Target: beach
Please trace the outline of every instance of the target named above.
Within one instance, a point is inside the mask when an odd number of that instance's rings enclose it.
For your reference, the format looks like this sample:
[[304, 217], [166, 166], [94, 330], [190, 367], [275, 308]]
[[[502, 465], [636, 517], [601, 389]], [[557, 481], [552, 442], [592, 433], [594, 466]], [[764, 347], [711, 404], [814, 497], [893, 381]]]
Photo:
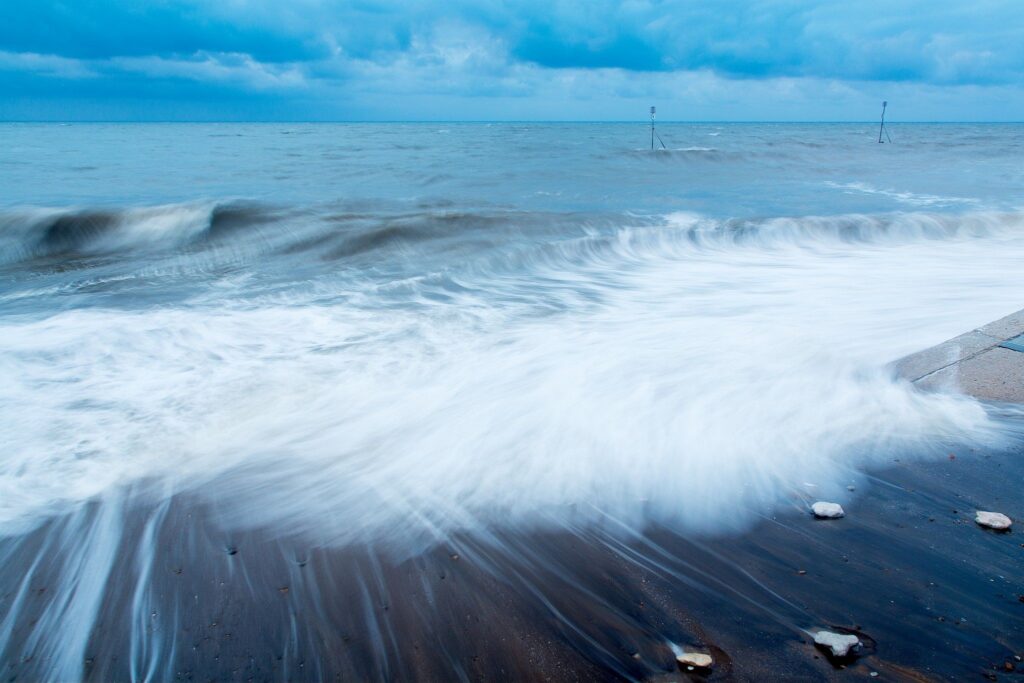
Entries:
[[[647, 149], [649, 129], [628, 124], [0, 124], [0, 142], [10, 151], [0, 192], [0, 630], [0, 675], [8, 681], [339, 680], [1013, 680], [1024, 656], [1022, 445], [1019, 255], [1024, 247], [1024, 214], [1018, 206], [1024, 126], [1013, 124], [902, 125], [889, 145], [876, 143], [877, 126], [862, 124], [665, 124], [658, 124], [665, 150]], [[1003, 533], [975, 523], [977, 510], [1004, 514], [1016, 525]], [[813, 641], [832, 642], [857, 642], [845, 657]]]
[[[1024, 651], [1024, 566], [1019, 533], [996, 533], [974, 524], [974, 509], [999, 509], [1015, 519], [1024, 518], [1018, 488], [1024, 465], [1020, 445], [998, 453], [958, 448], [939, 460], [900, 459], [857, 479], [841, 520], [817, 521], [807, 511], [815, 487], [794, 491], [790, 502], [740, 535], [689, 537], [659, 526], [637, 534], [610, 521], [600, 529], [462, 537], [406, 558], [374, 547], [335, 548], [266, 531], [230, 532], [218, 526], [216, 506], [177, 498], [157, 510], [135, 510], [116, 550], [108, 586], [97, 607], [96, 624], [80, 653], [86, 681], [128, 680], [141, 675], [156, 680], [686, 680], [845, 680], [878, 672], [878, 680], [954, 680], [1013, 677]], [[4, 550], [4, 602], [18, 601], [20, 618], [8, 635], [8, 648], [26, 652], [35, 628], [60, 625], [37, 622], [60, 589], [59, 578], [47, 569], [49, 526]], [[808, 635], [820, 628], [856, 634], [863, 644], [854, 657], [833, 663]], [[28, 656], [7, 660], [3, 673], [8, 680], [39, 680], [53, 662]], [[715, 666], [705, 674], [682, 671], [674, 659], [681, 646], [712, 654]]]

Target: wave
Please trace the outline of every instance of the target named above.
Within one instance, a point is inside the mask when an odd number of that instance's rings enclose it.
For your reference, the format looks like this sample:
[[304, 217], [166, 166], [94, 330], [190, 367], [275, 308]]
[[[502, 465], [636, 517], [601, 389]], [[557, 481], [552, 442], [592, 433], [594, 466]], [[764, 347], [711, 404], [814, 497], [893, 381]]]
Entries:
[[684, 212], [670, 214], [667, 218], [669, 225], [683, 230], [693, 242], [709, 246], [733, 244], [756, 245], [767, 247], [804, 244], [811, 247], [816, 243], [901, 243], [929, 240], [968, 239], [1018, 233], [1024, 229], [1024, 213], [977, 212], [958, 214], [922, 213], [852, 214], [833, 216], [810, 216], [715, 220]]
[[51, 209], [37, 208], [0, 212], [0, 263], [49, 257], [70, 258], [111, 254], [141, 249], [172, 248], [186, 245], [202, 236], [226, 232], [270, 219], [264, 212], [252, 206], [208, 203], [204, 204], [186, 204], [120, 209]]
[[[188, 646], [170, 609], [154, 629], [159, 594], [199, 602], [170, 572], [209, 552], [229, 553], [255, 529], [303, 548], [369, 548], [395, 558], [470, 538], [499, 547], [509, 532], [632, 533], [659, 524], [690, 535], [738, 530], [785, 506], [803, 510], [818, 497], [846, 504], [868, 485], [863, 469], [915, 458], [945, 457], [963, 445], [1000, 444], [1007, 435], [982, 404], [954, 393], [922, 393], [892, 374], [887, 363], [1019, 308], [1019, 255], [1024, 244], [1024, 216], [985, 213], [722, 219], [683, 213], [656, 216], [559, 214], [434, 206], [354, 204], [287, 209], [240, 205], [92, 211], [22, 211], [15, 220], [29, 254], [47, 236], [61, 246], [42, 253], [106, 255], [72, 305], [64, 295], [83, 273], [58, 270], [46, 278], [4, 278], [4, 289], [43, 280], [54, 288], [19, 292], [19, 314], [0, 316], [0, 558], [18, 572], [0, 629], [18, 653], [24, 638], [40, 644], [37, 678], [80, 679], [94, 629], [109, 613], [131, 614], [132, 664], [143, 679]], [[92, 284], [99, 278], [122, 277], [107, 262], [135, 269], [163, 250], [189, 261], [260, 253], [272, 261], [227, 272], [179, 271], [135, 283], [121, 300]], [[213, 531], [199, 539], [164, 521], [179, 505], [183, 516], [209, 509]], [[495, 555], [502, 565], [533, 541]], [[175, 563], [160, 563], [156, 547], [167, 548]]]
[[652, 150], [645, 148], [637, 148], [629, 151], [628, 156], [639, 159], [644, 158], [652, 158], [658, 161], [698, 161], [721, 162], [736, 161], [754, 158], [762, 155], [756, 152], [723, 150], [718, 148], [701, 146], [690, 146], [688, 147], [678, 147], [656, 148]]
[[449, 237], [468, 238], [471, 232], [507, 226], [560, 227], [565, 221], [550, 215], [496, 211], [459, 211], [446, 202], [410, 208], [378, 207], [357, 203], [341, 207], [331, 204], [315, 207], [287, 208], [240, 202], [208, 203], [115, 209], [62, 209], [32, 208], [0, 212], [0, 264], [27, 261], [61, 262], [71, 266], [78, 260], [122, 254], [154, 255], [176, 253], [192, 254], [205, 250], [225, 250], [231, 257], [269, 253], [291, 254], [320, 249], [325, 260], [335, 260], [389, 247]]
[[[893, 380], [883, 363], [1001, 315], [1016, 306], [1014, 246], [1024, 237], [1024, 216], [1017, 214], [912, 214], [719, 220], [691, 214], [603, 217], [427, 208], [389, 214], [352, 207], [301, 211], [243, 207], [52, 213], [38, 220], [39, 233], [127, 250], [210, 241], [223, 245], [284, 233], [272, 252], [297, 258], [237, 279], [189, 277], [136, 284], [128, 299], [138, 302], [146, 285], [161, 293], [160, 306], [120, 308], [82, 288], [87, 306], [63, 310], [43, 291], [20, 296], [46, 313], [7, 319], [0, 335], [0, 417], [12, 439], [4, 456], [0, 523], [10, 523], [70, 500], [82, 502], [121, 482], [154, 477], [199, 483], [226, 476], [212, 491], [279, 491], [283, 499], [237, 517], [306, 526], [341, 515], [364, 519], [351, 534], [390, 528], [412, 507], [418, 532], [447, 530], [482, 519], [529, 515], [596, 496], [624, 516], [642, 499], [692, 527], [713, 526], [719, 505], [758, 510], [810, 472], [835, 484], [834, 462], [860, 462], [934, 437], [971, 439], [985, 431], [985, 412], [964, 398], [920, 395]], [[316, 501], [287, 498], [323, 474], [335, 492]], [[167, 297], [172, 284], [187, 292], [187, 306]], [[304, 232], [281, 230], [282, 221], [313, 225]], [[750, 438], [736, 439], [736, 420], [741, 420]], [[53, 458], [35, 459], [44, 446]]]
[[880, 189], [866, 183], [855, 182], [851, 183], [837, 183], [827, 180], [824, 185], [846, 191], [887, 197], [915, 207], [936, 207], [961, 206], [976, 207], [981, 203], [973, 198], [912, 193], [913, 192]]
[[[73, 267], [78, 260], [122, 254], [194, 254], [205, 250], [220, 251], [235, 261], [265, 254], [317, 254], [323, 261], [334, 261], [433, 243], [462, 253], [519, 240], [561, 250], [565, 239], [614, 242], [654, 240], [665, 246], [678, 242], [712, 248], [740, 245], [778, 246], [830, 242], [861, 243], [975, 238], [1019, 231], [1024, 227], [1024, 213], [980, 211], [961, 213], [916, 212], [722, 219], [681, 212], [666, 215], [550, 213], [495, 209], [459, 210], [448, 203], [412, 208], [365, 205], [290, 208], [238, 202], [208, 203], [113, 209], [58, 209], [36, 208], [0, 211], [0, 263], [37, 262]], [[911, 203], [942, 204], [961, 200], [924, 197]]]

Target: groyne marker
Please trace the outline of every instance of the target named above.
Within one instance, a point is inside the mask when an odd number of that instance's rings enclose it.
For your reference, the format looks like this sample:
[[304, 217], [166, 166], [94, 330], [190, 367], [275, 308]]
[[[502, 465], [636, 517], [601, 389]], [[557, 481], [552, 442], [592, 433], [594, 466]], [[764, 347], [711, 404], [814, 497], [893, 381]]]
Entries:
[[[889, 143], [891, 143], [891, 139], [885, 127], [885, 122], [884, 118], [887, 105], [887, 101], [883, 101], [883, 107], [881, 117], [880, 129], [879, 132], [878, 143], [885, 143], [882, 139], [883, 131]], [[653, 127], [653, 121], [652, 124]]]

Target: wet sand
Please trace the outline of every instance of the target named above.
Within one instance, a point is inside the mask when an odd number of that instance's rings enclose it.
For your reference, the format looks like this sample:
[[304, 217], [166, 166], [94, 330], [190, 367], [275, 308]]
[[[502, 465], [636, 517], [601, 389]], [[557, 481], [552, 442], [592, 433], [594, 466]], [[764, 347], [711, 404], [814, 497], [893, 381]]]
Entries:
[[[991, 452], [952, 451], [944, 460], [894, 462], [859, 482], [842, 520], [816, 521], [806, 509], [814, 488], [794, 493], [793, 501], [742, 534], [688, 538], [658, 526], [638, 535], [609, 521], [607, 526], [465, 537], [403, 557], [383, 548], [336, 548], [266, 530], [223, 532], [217, 506], [180, 495], [160, 508], [131, 510], [81, 663], [86, 680], [686, 680], [845, 680], [879, 674], [874, 680], [979, 680], [1020, 675], [1024, 641], [1024, 536], [986, 530], [973, 523], [974, 509], [997, 510], [1024, 521], [1020, 484], [1024, 475], [1024, 447]], [[39, 636], [54, 608], [61, 565], [83, 559], [64, 557], [57, 547], [62, 531], [81, 528], [65, 519], [2, 544], [0, 627], [9, 629], [0, 673], [7, 682], [45, 680], [56, 655]], [[842, 663], [828, 660], [807, 634], [821, 628], [858, 634], [864, 644], [858, 656]], [[676, 665], [673, 645], [710, 652], [716, 661], [709, 675], [683, 671]]]

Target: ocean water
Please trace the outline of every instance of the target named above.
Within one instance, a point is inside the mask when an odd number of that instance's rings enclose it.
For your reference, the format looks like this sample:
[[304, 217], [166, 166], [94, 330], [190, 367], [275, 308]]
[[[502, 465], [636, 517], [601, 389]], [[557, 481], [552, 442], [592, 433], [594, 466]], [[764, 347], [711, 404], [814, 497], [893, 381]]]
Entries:
[[[944, 457], [950, 444], [998, 444], [1002, 430], [984, 405], [953, 392], [924, 395], [894, 376], [888, 362], [1020, 309], [1024, 224], [1024, 125], [891, 125], [892, 144], [877, 144], [874, 124], [658, 124], [667, 149], [649, 150], [649, 129], [643, 124], [106, 124], [0, 125], [0, 558], [23, 567], [0, 614], [0, 657], [13, 661], [21, 596], [34, 572], [53, 571], [51, 597], [16, 646], [39, 650], [48, 675], [76, 678], [127, 538], [141, 558], [150, 553], [168, 502], [182, 495], [214, 505], [218, 528], [300, 538], [324, 547], [372, 546], [405, 558], [460, 535], [618, 525], [639, 531], [652, 522], [698, 536], [738, 531], [780, 507], [816, 496], [847, 502], [864, 470], [894, 457]], [[131, 650], [138, 679], [160, 652], [141, 634]], [[128, 584], [143, 587], [150, 576], [142, 562]]]

